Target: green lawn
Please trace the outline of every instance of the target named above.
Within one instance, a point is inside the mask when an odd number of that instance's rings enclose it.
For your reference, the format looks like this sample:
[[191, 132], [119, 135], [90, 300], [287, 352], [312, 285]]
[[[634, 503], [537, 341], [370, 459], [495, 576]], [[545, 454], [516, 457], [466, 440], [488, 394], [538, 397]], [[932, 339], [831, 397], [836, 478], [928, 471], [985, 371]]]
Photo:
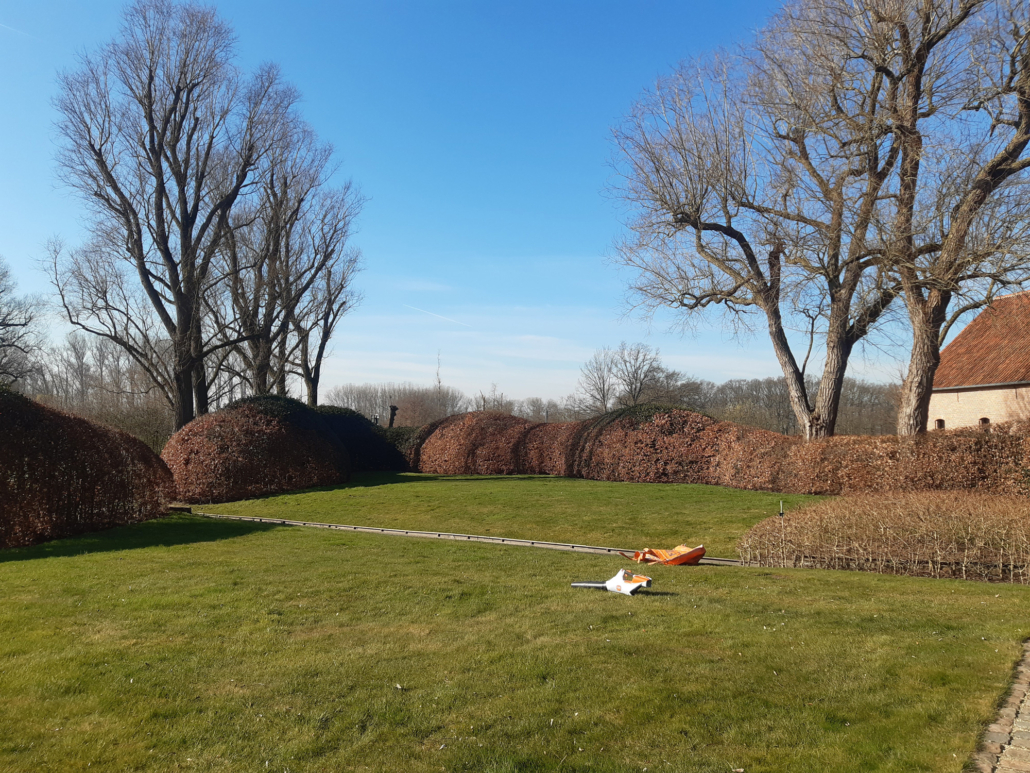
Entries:
[[[634, 598], [568, 588], [575, 579], [606, 579], [623, 563], [610, 557], [176, 517], [0, 555], [0, 771], [341, 771], [731, 771], [960, 771], [1008, 684], [1021, 642], [1030, 632], [1028, 588], [809, 570], [760, 570], [729, 567], [653, 568], [654, 591]], [[653, 490], [663, 523], [680, 491], [682, 510], [701, 497], [695, 487], [641, 487], [570, 481], [561, 516], [596, 523], [599, 501], [645, 501]], [[454, 509], [449, 481], [425, 479], [395, 486], [419, 488], [429, 517], [434, 489]], [[735, 496], [745, 510], [757, 495], [714, 489], [726, 517]], [[710, 533], [724, 516], [716, 509], [694, 525]], [[649, 534], [667, 538], [674, 528], [644, 519]], [[486, 497], [502, 481], [482, 481], [475, 497]], [[383, 485], [383, 498], [412, 496]]]
[[817, 497], [734, 490], [712, 486], [681, 484], [614, 483], [543, 476], [447, 476], [384, 473], [358, 475], [351, 485], [234, 503], [198, 506], [199, 511], [418, 530], [435, 530], [636, 549], [671, 548], [683, 542], [692, 546], [704, 543], [711, 556], [736, 557], [736, 541], [747, 528], [779, 510], [781, 499], [787, 509]]

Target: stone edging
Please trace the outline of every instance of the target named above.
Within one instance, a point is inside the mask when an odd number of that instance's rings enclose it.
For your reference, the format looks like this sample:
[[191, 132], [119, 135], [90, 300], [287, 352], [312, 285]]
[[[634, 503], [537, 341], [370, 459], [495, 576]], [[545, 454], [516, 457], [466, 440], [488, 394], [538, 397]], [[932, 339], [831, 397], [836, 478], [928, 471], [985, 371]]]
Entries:
[[1014, 683], [994, 723], [988, 726], [978, 751], [972, 758], [973, 769], [979, 773], [1030, 773], [1030, 641], [1024, 643], [1022, 660], [1016, 668]]

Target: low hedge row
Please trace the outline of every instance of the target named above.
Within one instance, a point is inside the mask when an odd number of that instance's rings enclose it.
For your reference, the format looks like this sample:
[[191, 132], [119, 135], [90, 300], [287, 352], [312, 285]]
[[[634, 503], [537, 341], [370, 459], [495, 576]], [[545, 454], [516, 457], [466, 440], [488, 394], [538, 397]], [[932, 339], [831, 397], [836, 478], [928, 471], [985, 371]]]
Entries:
[[451, 417], [420, 429], [408, 453], [410, 468], [430, 474], [545, 474], [615, 481], [698, 483], [787, 493], [838, 494], [891, 490], [900, 491], [971, 489], [1014, 494], [1030, 493], [1030, 450], [1026, 425], [996, 425], [988, 432], [976, 430], [936, 432], [914, 438], [842, 436], [807, 443], [798, 438], [715, 420], [706, 416], [681, 409], [646, 406], [616, 412], [580, 423], [536, 424], [518, 418], [484, 411]]
[[745, 533], [738, 545], [740, 560], [749, 565], [788, 567], [810, 567], [867, 571], [894, 574], [1030, 583], [1030, 503], [1024, 498], [975, 492], [951, 491], [848, 496], [810, 505], [785, 515], [767, 518]]
[[171, 473], [159, 457], [141, 441], [129, 435], [47, 407], [16, 393], [0, 389], [0, 547], [21, 546], [146, 520], [164, 514], [175, 493]]

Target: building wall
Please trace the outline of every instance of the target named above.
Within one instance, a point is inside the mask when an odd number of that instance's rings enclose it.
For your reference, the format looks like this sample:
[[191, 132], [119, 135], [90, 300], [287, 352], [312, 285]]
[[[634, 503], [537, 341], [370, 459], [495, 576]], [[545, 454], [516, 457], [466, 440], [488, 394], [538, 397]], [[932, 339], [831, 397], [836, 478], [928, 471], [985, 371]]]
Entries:
[[929, 408], [928, 427], [931, 431], [937, 426], [935, 421], [944, 419], [946, 429], [978, 425], [981, 418], [987, 417], [992, 424], [1017, 419], [1030, 419], [1030, 386], [947, 392], [933, 392]]

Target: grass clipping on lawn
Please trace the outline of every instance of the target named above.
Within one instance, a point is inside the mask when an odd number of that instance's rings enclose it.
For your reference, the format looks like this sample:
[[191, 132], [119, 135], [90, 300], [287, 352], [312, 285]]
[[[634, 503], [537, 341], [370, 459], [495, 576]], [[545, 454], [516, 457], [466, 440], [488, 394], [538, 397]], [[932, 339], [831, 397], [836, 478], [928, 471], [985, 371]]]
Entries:
[[741, 560], [750, 565], [843, 569], [907, 575], [969, 579], [1030, 584], [1030, 502], [1022, 497], [951, 491], [859, 495], [818, 502], [783, 516], [768, 517], [745, 533], [737, 546]]

